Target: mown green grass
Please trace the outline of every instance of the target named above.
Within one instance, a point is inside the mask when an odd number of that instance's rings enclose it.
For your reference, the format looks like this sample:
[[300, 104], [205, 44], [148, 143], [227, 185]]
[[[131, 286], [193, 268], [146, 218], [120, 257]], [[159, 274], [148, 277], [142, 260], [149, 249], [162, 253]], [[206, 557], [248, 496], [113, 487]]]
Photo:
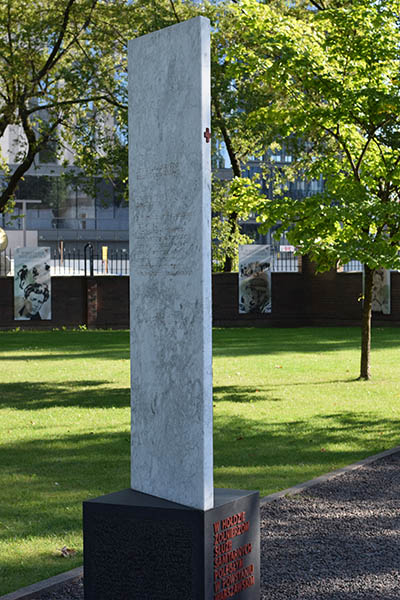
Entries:
[[[81, 503], [85, 499], [129, 487], [129, 439], [130, 435], [129, 386], [129, 332], [61, 331], [57, 332], [1, 332], [0, 340], [0, 595], [82, 564]], [[359, 367], [359, 330], [355, 328], [303, 328], [299, 329], [220, 329], [214, 331], [214, 457], [216, 486], [260, 490], [261, 496], [290, 486], [398, 444], [400, 437], [400, 358], [399, 329], [387, 328], [373, 330], [373, 379], [369, 382], [356, 381]], [[76, 556], [62, 559], [60, 549], [64, 546], [75, 549]]]

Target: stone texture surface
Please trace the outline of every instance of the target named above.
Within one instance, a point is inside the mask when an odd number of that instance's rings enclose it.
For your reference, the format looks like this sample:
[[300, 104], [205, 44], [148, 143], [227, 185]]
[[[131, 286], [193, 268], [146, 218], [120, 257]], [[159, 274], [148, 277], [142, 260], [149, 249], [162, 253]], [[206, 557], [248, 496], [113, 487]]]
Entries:
[[129, 47], [130, 223], [132, 405], [132, 470], [131, 485], [133, 489], [203, 510], [212, 508], [213, 502], [211, 327], [210, 187], [210, 146], [203, 134], [210, 125], [210, 91], [209, 20], [198, 17], [131, 41]]

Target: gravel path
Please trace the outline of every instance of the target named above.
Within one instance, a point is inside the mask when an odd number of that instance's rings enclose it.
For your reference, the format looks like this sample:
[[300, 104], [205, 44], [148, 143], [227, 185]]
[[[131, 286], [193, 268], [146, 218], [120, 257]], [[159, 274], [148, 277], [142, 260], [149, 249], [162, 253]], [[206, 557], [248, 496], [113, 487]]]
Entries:
[[[334, 478], [297, 495], [276, 500], [261, 508], [261, 600], [400, 600], [400, 452]], [[36, 600], [83, 600], [82, 582], [78, 581], [57, 591], [38, 596]]]

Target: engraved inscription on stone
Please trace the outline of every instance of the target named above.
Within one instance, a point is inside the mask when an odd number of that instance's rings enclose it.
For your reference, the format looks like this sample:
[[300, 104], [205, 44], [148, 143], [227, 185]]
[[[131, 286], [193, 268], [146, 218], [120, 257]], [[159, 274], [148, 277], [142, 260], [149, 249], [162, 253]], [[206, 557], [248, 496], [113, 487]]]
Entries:
[[[191, 551], [193, 543], [191, 529], [178, 521], [153, 521], [149, 519], [126, 518], [124, 519], [108, 514], [106, 518], [93, 517], [93, 522], [97, 532], [97, 545], [91, 548], [91, 562], [97, 566], [96, 575], [91, 581], [96, 598], [145, 598], [143, 591], [147, 589], [152, 600], [165, 600], [166, 580], [177, 598], [190, 598], [192, 586]], [[124, 570], [122, 577], [118, 562], [130, 568]], [[169, 547], [173, 539], [173, 552], [169, 552]], [[111, 595], [105, 596], [105, 590], [111, 590]]]
[[187, 233], [176, 228], [174, 239], [168, 236], [163, 236], [161, 231], [158, 236], [150, 236], [146, 231], [136, 236], [135, 243], [139, 246], [146, 248], [146, 252], [142, 252], [133, 265], [133, 272], [137, 274], [145, 274], [152, 270], [173, 275], [182, 274], [190, 275], [192, 271], [191, 265], [187, 265], [186, 250], [191, 241]]
[[249, 531], [250, 527], [250, 521], [246, 520], [246, 514], [244, 510], [225, 519], [220, 520], [213, 523], [214, 545], [214, 575], [213, 579], [214, 593], [214, 600], [225, 600], [229, 598], [233, 598], [248, 588], [255, 584], [254, 569], [254, 565], [247, 559], [251, 560], [252, 544], [250, 543], [240, 544], [240, 536]]
[[136, 217], [132, 246], [134, 250], [135, 258], [132, 264], [132, 272], [137, 275], [144, 275], [154, 271], [171, 275], [193, 275], [193, 262], [190, 257], [198, 250], [196, 242], [191, 229], [186, 226], [191, 216], [190, 198], [187, 203], [181, 200], [179, 213], [173, 211], [166, 198], [160, 194], [157, 198], [159, 204], [163, 204], [166, 208], [161, 217], [154, 215], [154, 198], [140, 195], [134, 199], [134, 205]]
[[164, 164], [150, 166], [143, 166], [136, 170], [136, 180], [143, 180], [151, 178], [155, 178], [171, 176], [177, 176], [179, 173], [179, 167], [177, 162], [164, 163]]

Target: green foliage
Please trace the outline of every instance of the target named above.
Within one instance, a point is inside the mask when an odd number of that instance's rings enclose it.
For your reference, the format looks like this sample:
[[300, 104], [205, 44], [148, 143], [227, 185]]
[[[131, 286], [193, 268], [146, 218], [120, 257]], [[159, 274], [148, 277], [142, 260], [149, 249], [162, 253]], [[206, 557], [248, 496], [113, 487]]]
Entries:
[[[232, 260], [232, 270], [238, 270], [238, 245], [252, 243], [253, 239], [241, 232], [235, 220], [244, 221], [248, 219], [251, 211], [251, 207], [260, 195], [260, 185], [257, 181], [242, 177], [237, 177], [227, 181], [220, 180], [214, 176], [213, 180], [212, 193], [212, 263], [214, 271], [222, 271], [228, 255]], [[234, 211], [236, 217], [233, 224], [229, 217]]]
[[141, 21], [135, 4], [124, 0], [39, 0], [31, 4], [19, 0], [0, 0], [0, 140], [7, 132], [19, 142], [17, 155], [11, 157], [19, 167], [12, 173], [6, 164], [10, 157], [1, 156], [0, 173], [3, 177], [0, 192], [0, 211], [7, 209], [17, 186], [27, 169], [33, 165], [39, 153], [48, 157], [50, 150], [67, 161], [70, 148], [76, 149], [78, 133], [81, 140], [81, 154], [90, 153], [91, 148], [84, 135], [85, 128], [96, 127], [98, 135], [98, 157], [112, 150], [116, 155], [120, 151], [115, 134], [114, 116], [118, 126], [120, 117], [116, 109], [123, 108], [126, 97], [126, 39], [139, 34]]
[[264, 125], [271, 141], [282, 140], [290, 149], [296, 160], [282, 171], [280, 180], [323, 179], [326, 185], [324, 193], [307, 197], [300, 201], [289, 198], [282, 187], [272, 200], [263, 199], [257, 207], [264, 230], [280, 221], [282, 229], [289, 229], [288, 239], [303, 253], [310, 253], [320, 271], [355, 258], [371, 267], [399, 268], [400, 230], [400, 80], [398, 75], [400, 63], [400, 31], [398, 25], [399, 1], [393, 0], [383, 3], [361, 0], [353, 2], [332, 2], [323, 10], [301, 10], [297, 7], [285, 14], [275, 11], [273, 3], [267, 5], [245, 0], [236, 7], [236, 18], [240, 34], [237, 44], [228, 51], [228, 57], [239, 75], [243, 70], [245, 79], [252, 73], [252, 81], [264, 81], [267, 88], [275, 90], [274, 99], [252, 115], [252, 126], [258, 130]]
[[[127, 48], [128, 40], [177, 23], [177, 17], [182, 21], [194, 15], [192, 7], [179, 1], [174, 3], [174, 11], [169, 0], [159, 0], [152, 2], [141, 0], [130, 2], [121, 0], [122, 8], [107, 2], [107, 10], [111, 11], [114, 27], [118, 34], [112, 45], [117, 50], [118, 62], [113, 81], [115, 92], [118, 102], [105, 108], [103, 104], [97, 102], [88, 107], [81, 103], [75, 112], [75, 121], [68, 141], [74, 152], [74, 160], [83, 170], [82, 176], [85, 180], [85, 186], [92, 194], [96, 185], [96, 177], [104, 177], [116, 185], [122, 183], [126, 201], [128, 197], [128, 103], [127, 95], [128, 53]], [[102, 42], [105, 50], [109, 40], [103, 31]]]
[[226, 144], [234, 176], [240, 176], [241, 165], [251, 156], [262, 155], [265, 149], [265, 128], [255, 126], [254, 116], [260, 108], [268, 104], [272, 98], [272, 92], [268, 81], [255, 77], [252, 65], [243, 60], [245, 49], [242, 39], [241, 23], [242, 11], [235, 3], [225, 2], [216, 5], [211, 12], [209, 8], [209, 15], [213, 25], [211, 64], [212, 101], [213, 113], [213, 130]]
[[[241, 183], [243, 167], [249, 157], [263, 154], [265, 132], [260, 128], [250, 127], [253, 113], [259, 105], [265, 103], [269, 97], [268, 86], [252, 86], [252, 81], [244, 67], [235, 72], [235, 65], [230, 58], [230, 50], [237, 47], [239, 33], [235, 4], [228, 2], [204, 4], [204, 14], [210, 18], [212, 26], [211, 62], [212, 117], [212, 129], [217, 148], [221, 142], [225, 144], [233, 175], [232, 184], [225, 184], [227, 191], [223, 193], [218, 189], [213, 192], [213, 211], [218, 212], [223, 216], [223, 220], [213, 217], [213, 266], [218, 270], [235, 270], [237, 266], [239, 244], [252, 241], [247, 237], [241, 235], [238, 221], [247, 219], [256, 198], [260, 196], [259, 190], [254, 187], [254, 183], [245, 177]], [[216, 210], [217, 197], [219, 206]]]
[[[275, 193], [272, 199], [261, 199], [256, 208], [263, 232], [278, 223], [277, 235], [287, 229], [287, 239], [303, 254], [309, 253], [320, 272], [355, 258], [364, 264], [366, 279], [362, 324], [361, 379], [369, 379], [369, 359], [373, 270], [379, 267], [400, 269], [400, 229], [400, 57], [399, 0], [376, 2], [372, 0], [312, 0], [313, 9], [303, 3], [293, 2], [277, 10], [274, 2], [263, 4], [253, 0], [243, 0], [236, 4], [234, 20], [237, 33], [234, 43], [227, 49], [225, 61], [231, 64], [231, 78], [243, 80], [256, 90], [264, 86], [272, 97], [253, 111], [247, 124], [255, 131], [265, 130], [265, 137], [271, 143], [280, 142], [290, 149], [294, 159], [292, 164], [275, 174]], [[284, 180], [324, 180], [324, 193], [307, 196], [300, 201], [286, 194]]]

